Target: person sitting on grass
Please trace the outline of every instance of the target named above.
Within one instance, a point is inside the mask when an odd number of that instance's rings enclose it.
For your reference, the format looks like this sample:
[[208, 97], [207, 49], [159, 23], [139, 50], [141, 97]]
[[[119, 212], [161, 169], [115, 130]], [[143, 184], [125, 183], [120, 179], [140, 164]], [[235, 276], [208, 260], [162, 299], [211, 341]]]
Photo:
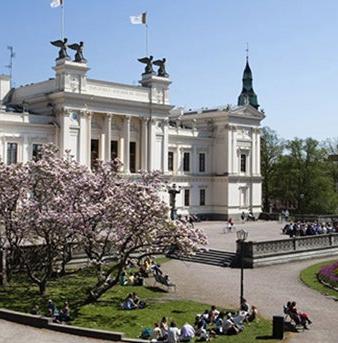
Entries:
[[123, 302], [121, 305], [122, 309], [127, 310], [132, 310], [138, 308], [137, 304], [135, 304], [133, 297], [134, 296], [130, 293], [127, 297]]
[[218, 316], [220, 312], [217, 310], [215, 305], [212, 305], [210, 310], [208, 314], [208, 320], [210, 324], [215, 323], [216, 319]]
[[56, 307], [53, 301], [51, 300], [53, 299], [49, 299], [48, 301], [47, 308], [47, 316], [52, 317], [56, 308]]
[[257, 317], [258, 311], [256, 307], [257, 306], [252, 305], [250, 310], [248, 314], [246, 319], [247, 319], [248, 322], [250, 322], [254, 321]]
[[134, 273], [130, 273], [128, 277], [127, 278], [127, 284], [129, 285], [133, 285], [131, 286], [135, 285], [135, 278]]
[[158, 322], [154, 323], [154, 327], [153, 328], [151, 338], [152, 340], [156, 340], [157, 341], [162, 340], [162, 332], [160, 328], [158, 323], [156, 323]]
[[190, 342], [195, 335], [195, 331], [193, 327], [189, 323], [186, 323], [182, 326], [181, 330], [180, 339], [179, 337], [180, 342]]
[[168, 331], [169, 327], [168, 326], [168, 322], [166, 317], [162, 317], [161, 321], [160, 322], [160, 327], [162, 334], [162, 340], [166, 340], [168, 336]]
[[128, 281], [125, 271], [122, 271], [119, 278], [119, 282], [120, 286], [123, 286], [127, 285]]
[[235, 323], [234, 321], [231, 313], [228, 313], [226, 317], [223, 322], [222, 329], [224, 335], [234, 335], [238, 334], [241, 330], [240, 329]]
[[177, 325], [175, 321], [172, 321], [170, 324], [169, 330], [168, 331], [168, 335], [167, 342], [170, 343], [178, 343], [180, 339], [180, 331], [177, 327]]
[[218, 315], [216, 319], [215, 320], [215, 326], [216, 334], [221, 335], [223, 334], [223, 329], [222, 327], [225, 315], [225, 312], [223, 311], [221, 311]]
[[59, 317], [60, 322], [69, 322], [70, 320], [70, 312], [69, 303], [67, 302], [65, 302], [63, 307], [60, 312]]

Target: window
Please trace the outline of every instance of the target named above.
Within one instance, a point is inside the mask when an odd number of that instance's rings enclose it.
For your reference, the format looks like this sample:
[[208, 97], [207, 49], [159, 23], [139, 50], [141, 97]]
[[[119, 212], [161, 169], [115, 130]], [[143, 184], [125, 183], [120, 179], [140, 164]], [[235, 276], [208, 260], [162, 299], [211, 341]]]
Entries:
[[130, 142], [130, 151], [129, 162], [130, 172], [132, 173], [136, 173], [136, 142]]
[[113, 160], [118, 157], [118, 141], [111, 141], [111, 160]]
[[174, 169], [174, 153], [172, 152], [168, 152], [168, 169], [169, 171], [173, 171]]
[[97, 139], [92, 139], [91, 142], [91, 166], [92, 168], [95, 166], [97, 159], [98, 161], [99, 155], [99, 140]]
[[240, 162], [240, 171], [243, 173], [245, 173], [247, 168], [246, 169], [246, 165], [247, 155], [245, 154], [241, 154], [240, 159], [241, 157]]
[[37, 161], [41, 159], [41, 154], [42, 144], [33, 144], [32, 147], [32, 159], [35, 161]]
[[17, 153], [18, 147], [17, 143], [7, 143], [7, 164], [13, 164], [17, 163]]
[[199, 153], [199, 172], [205, 172], [205, 153]]
[[189, 189], [185, 189], [184, 192], [184, 206], [190, 206], [190, 191]]
[[183, 171], [189, 172], [190, 170], [190, 153], [188, 152], [184, 152], [183, 159]]
[[200, 206], [205, 206], [206, 190], [204, 189], [200, 189]]

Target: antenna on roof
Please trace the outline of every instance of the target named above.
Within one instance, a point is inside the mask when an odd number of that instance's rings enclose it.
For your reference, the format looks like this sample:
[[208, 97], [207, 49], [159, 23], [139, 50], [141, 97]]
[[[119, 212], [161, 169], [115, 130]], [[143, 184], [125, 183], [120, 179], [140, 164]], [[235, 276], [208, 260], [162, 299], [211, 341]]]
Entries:
[[9, 69], [10, 83], [12, 89], [13, 83], [12, 79], [13, 71], [13, 59], [15, 58], [15, 54], [13, 46], [7, 46], [7, 48], [10, 52], [10, 61], [9, 65], [4, 66]]

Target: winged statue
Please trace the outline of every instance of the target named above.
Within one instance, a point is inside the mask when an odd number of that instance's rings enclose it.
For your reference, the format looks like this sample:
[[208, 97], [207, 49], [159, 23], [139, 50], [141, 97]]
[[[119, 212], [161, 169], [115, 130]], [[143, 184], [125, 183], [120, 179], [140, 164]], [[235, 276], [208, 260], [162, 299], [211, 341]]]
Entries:
[[74, 62], [82, 63], [86, 63], [88, 61], [84, 58], [83, 53], [84, 47], [84, 43], [81, 41], [79, 44], [75, 43], [67, 46], [69, 47], [69, 48], [76, 51], [75, 56]]
[[163, 59], [159, 59], [153, 62], [153, 64], [159, 67], [157, 75], [161, 77], [169, 77], [169, 75], [166, 71], [165, 66], [166, 60], [164, 57]]
[[145, 57], [138, 59], [138, 61], [144, 64], [146, 64], [145, 69], [143, 74], [153, 74], [153, 65], [152, 67], [153, 61], [153, 56], [149, 56], [151, 57]]
[[59, 53], [59, 55], [57, 59], [56, 60], [64, 59], [65, 58], [69, 58], [68, 54], [67, 53], [67, 43], [68, 39], [66, 38], [62, 39], [64, 40], [58, 40], [49, 42], [52, 44], [52, 45], [57, 47], [60, 48], [58, 55]]

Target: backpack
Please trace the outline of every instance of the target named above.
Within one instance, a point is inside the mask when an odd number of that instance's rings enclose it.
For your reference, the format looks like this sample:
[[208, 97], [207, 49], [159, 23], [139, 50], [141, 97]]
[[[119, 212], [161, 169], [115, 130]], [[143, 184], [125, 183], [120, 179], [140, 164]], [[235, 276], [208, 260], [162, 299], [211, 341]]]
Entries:
[[150, 328], [144, 328], [141, 333], [140, 338], [145, 339], [149, 339], [151, 337], [152, 333], [152, 329]]

